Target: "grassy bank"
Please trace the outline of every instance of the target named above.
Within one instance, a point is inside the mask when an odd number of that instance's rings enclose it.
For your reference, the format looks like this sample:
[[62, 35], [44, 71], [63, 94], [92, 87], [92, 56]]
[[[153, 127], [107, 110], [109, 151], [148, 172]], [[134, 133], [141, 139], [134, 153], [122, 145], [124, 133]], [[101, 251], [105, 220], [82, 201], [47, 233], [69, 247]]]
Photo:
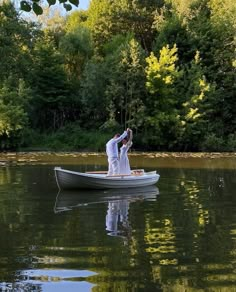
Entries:
[[[91, 152], [101, 152], [105, 151], [105, 145], [109, 139], [111, 139], [117, 131], [121, 133], [124, 131], [116, 127], [109, 127], [109, 131], [106, 129], [89, 130], [83, 129], [77, 124], [73, 123], [53, 132], [44, 132], [42, 133], [29, 129], [25, 131], [20, 142], [19, 140], [16, 149], [9, 148], [5, 150], [30, 151], [64, 151], [71, 152], [69, 151]], [[226, 140], [220, 137], [216, 137], [215, 135], [208, 135], [204, 141], [199, 141], [199, 147], [196, 149], [185, 149], [184, 145], [175, 145], [170, 140], [169, 147], [164, 147], [158, 139], [153, 139], [153, 136], [142, 133], [135, 134], [134, 132], [133, 145], [132, 149], [136, 151], [156, 151], [165, 152], [165, 151], [182, 152], [236, 152], [236, 135], [230, 135]]]
[[105, 151], [105, 146], [106, 142], [110, 139], [112, 134], [103, 133], [100, 131], [88, 131], [80, 129], [79, 127], [67, 126], [53, 133], [41, 133], [33, 131], [28, 131], [24, 134], [22, 146], [17, 150], [24, 151], [94, 151], [96, 152]]

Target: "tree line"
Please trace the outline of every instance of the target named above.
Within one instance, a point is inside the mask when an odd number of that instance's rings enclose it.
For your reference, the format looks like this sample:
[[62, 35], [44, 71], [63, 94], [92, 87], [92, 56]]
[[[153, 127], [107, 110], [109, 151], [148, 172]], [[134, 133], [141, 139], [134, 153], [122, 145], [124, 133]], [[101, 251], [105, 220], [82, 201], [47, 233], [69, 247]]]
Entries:
[[10, 1], [1, 0], [0, 16], [0, 146], [2, 150], [9, 149], [37, 147], [60, 150], [104, 150], [104, 144], [111, 135], [128, 127], [134, 129], [134, 149], [165, 151], [236, 151], [236, 84], [235, 79], [236, 57], [235, 53], [236, 5], [229, 0], [126, 0], [119, 1], [92, 0], [87, 11], [77, 10], [63, 17], [54, 17], [50, 22], [42, 23], [26, 20]]

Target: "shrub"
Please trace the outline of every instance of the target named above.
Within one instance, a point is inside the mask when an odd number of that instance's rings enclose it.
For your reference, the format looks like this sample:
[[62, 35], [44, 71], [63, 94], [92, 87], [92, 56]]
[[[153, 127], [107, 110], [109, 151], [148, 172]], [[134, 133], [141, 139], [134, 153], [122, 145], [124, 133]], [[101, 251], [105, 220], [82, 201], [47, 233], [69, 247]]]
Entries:
[[82, 130], [78, 124], [74, 123], [75, 124], [69, 124], [53, 133], [41, 133], [29, 129], [25, 130], [22, 138], [21, 145], [24, 149], [37, 150], [42, 150], [65, 151], [105, 151], [105, 145], [108, 140], [112, 137], [112, 134], [106, 133], [99, 131], [93, 131], [89, 132], [85, 130]]
[[201, 145], [201, 150], [204, 151], [212, 152], [217, 151], [224, 151], [225, 146], [225, 142], [224, 142], [223, 138], [217, 137], [214, 133], [207, 135]]
[[228, 137], [227, 142], [227, 146], [226, 144], [227, 149], [225, 150], [230, 151], [234, 151], [232, 152], [236, 151], [236, 134], [230, 134]]

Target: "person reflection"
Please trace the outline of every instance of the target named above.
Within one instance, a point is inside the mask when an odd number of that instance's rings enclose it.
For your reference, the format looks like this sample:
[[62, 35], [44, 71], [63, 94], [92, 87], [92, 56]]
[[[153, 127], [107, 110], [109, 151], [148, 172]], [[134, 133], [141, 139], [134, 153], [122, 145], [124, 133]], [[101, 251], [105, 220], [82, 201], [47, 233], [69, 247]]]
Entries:
[[108, 208], [106, 218], [106, 230], [108, 231], [108, 235], [115, 236], [129, 237], [130, 229], [129, 220], [128, 222], [129, 201], [127, 200], [119, 200], [117, 201], [112, 201], [108, 202]]

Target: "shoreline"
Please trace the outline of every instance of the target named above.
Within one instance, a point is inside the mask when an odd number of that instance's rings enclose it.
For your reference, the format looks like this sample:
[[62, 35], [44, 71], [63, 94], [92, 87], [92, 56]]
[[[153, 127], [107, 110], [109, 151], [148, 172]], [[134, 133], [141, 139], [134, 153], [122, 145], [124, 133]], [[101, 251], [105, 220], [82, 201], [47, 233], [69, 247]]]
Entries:
[[[129, 157], [132, 168], [195, 168], [226, 169], [235, 169], [236, 163], [236, 152], [130, 152]], [[59, 152], [45, 151], [27, 152], [21, 151], [23, 152], [12, 152], [0, 153], [0, 166], [36, 165], [52, 165], [56, 166], [71, 165], [79, 165], [107, 166], [107, 157], [105, 152]]]

